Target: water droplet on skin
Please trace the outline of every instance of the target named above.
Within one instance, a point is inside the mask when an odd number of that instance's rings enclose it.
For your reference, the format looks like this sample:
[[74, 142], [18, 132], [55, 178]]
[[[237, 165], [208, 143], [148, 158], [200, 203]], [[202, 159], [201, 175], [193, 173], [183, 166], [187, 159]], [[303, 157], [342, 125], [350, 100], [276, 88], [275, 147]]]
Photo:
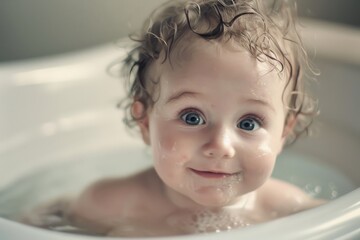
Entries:
[[173, 152], [177, 151], [176, 150], [176, 148], [177, 142], [175, 142], [172, 147], [171, 150]]
[[253, 89], [252, 90], [251, 88], [250, 93], [254, 98], [258, 98], [256, 91]]
[[259, 153], [256, 157], [256, 159], [260, 159], [264, 157], [272, 154], [273, 152], [270, 147], [270, 146], [266, 144], [264, 144], [260, 145], [257, 149], [258, 154]]

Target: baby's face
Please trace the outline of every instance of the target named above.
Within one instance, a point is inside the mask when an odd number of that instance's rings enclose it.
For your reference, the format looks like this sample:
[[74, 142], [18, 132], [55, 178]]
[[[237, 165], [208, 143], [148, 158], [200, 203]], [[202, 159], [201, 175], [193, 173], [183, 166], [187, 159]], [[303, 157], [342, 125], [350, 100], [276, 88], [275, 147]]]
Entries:
[[148, 125], [145, 130], [149, 137], [150, 145], [152, 149], [155, 169], [169, 190], [186, 200], [205, 206], [213, 207], [222, 206], [233, 203], [240, 196], [259, 188], [271, 175], [277, 155], [281, 151], [284, 140], [283, 131], [284, 127], [285, 111], [282, 96], [285, 84], [285, 80], [279, 80], [276, 70], [269, 72], [267, 64], [258, 62], [245, 51], [224, 46], [199, 40], [195, 47], [191, 47], [186, 59], [172, 66], [163, 63], [160, 67], [160, 83], [158, 90], [159, 98], [147, 116]]

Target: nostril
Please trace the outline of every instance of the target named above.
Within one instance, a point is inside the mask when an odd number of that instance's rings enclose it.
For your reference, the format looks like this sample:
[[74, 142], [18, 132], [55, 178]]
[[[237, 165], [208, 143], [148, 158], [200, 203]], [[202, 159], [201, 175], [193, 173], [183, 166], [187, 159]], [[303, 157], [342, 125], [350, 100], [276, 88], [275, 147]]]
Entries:
[[205, 156], [210, 157], [214, 157], [214, 151], [210, 149], [204, 151]]
[[204, 151], [204, 155], [209, 158], [225, 158], [223, 159], [233, 158], [235, 155], [235, 150], [231, 147], [220, 147], [216, 148], [211, 148], [207, 149]]

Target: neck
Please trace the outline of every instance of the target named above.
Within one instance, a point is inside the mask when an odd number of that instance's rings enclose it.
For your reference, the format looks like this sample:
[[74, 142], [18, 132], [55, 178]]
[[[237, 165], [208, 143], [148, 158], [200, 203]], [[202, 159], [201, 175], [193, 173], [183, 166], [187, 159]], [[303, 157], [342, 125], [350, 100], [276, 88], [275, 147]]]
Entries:
[[191, 211], [207, 210], [214, 211], [221, 211], [229, 209], [235, 209], [239, 210], [244, 209], [251, 209], [253, 204], [256, 197], [256, 192], [251, 192], [238, 197], [235, 201], [226, 205], [222, 206], [212, 207], [202, 205], [197, 203], [188, 197], [178, 192], [163, 184], [163, 194], [176, 208], [181, 209], [185, 209]]
[[204, 207], [186, 196], [172, 189], [164, 184], [163, 185], [163, 191], [164, 195], [176, 208], [181, 209], [196, 210], [203, 209]]

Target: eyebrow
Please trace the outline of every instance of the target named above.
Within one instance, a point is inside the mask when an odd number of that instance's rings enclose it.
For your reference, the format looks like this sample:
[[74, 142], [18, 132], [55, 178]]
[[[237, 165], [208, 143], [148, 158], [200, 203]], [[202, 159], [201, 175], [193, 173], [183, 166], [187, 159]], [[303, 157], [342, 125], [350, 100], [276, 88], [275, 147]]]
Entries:
[[179, 92], [178, 92], [172, 95], [167, 99], [166, 103], [174, 102], [175, 101], [181, 98], [186, 97], [192, 97], [198, 95], [198, 93], [189, 91], [181, 91]]
[[270, 109], [274, 112], [276, 112], [275, 108], [268, 102], [264, 100], [260, 99], [247, 99], [244, 101], [254, 103], [260, 105], [262, 105]]
[[[187, 97], [191, 97], [198, 96], [199, 94], [199, 93], [188, 91], [179, 91], [170, 96], [167, 100], [166, 103], [170, 103], [175, 101], [181, 98]], [[257, 99], [249, 98], [250, 99], [245, 99], [244, 102], [254, 103], [255, 104], [262, 105], [270, 109], [274, 112], [276, 112], [275, 108], [270, 104], [266, 101], [261, 99]]]

